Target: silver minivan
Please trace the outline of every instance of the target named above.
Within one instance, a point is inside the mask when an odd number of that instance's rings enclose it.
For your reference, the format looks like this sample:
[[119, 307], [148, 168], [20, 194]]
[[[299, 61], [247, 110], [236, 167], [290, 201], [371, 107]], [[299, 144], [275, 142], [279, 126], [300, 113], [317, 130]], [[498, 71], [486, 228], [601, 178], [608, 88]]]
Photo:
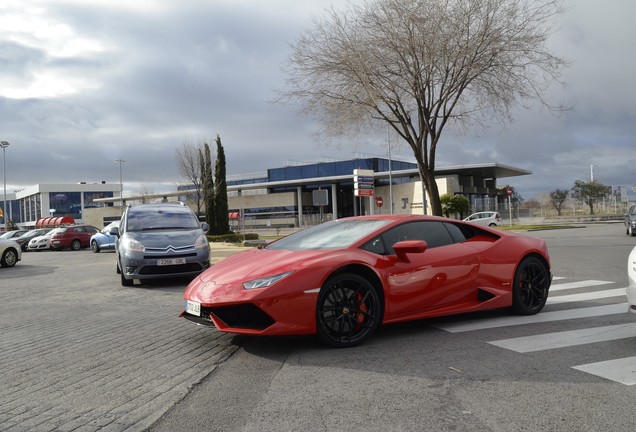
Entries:
[[193, 211], [185, 205], [164, 203], [162, 204], [149, 204], [127, 207], [122, 217], [119, 228], [112, 228], [111, 233], [117, 236], [115, 247], [117, 266], [116, 271], [121, 277], [121, 283], [124, 287], [133, 285], [134, 280], [164, 279], [170, 277], [195, 277], [210, 266], [210, 248], [205, 232], [208, 228], [207, 223], [200, 224]]

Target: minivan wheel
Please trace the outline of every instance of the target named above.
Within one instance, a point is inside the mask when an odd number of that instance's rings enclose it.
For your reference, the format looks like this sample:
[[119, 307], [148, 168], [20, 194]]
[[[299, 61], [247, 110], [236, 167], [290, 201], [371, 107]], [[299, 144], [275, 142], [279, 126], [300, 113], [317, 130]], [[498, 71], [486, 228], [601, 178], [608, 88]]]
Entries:
[[131, 278], [130, 280], [125, 278], [124, 273], [123, 271], [120, 271], [121, 281], [121, 285], [126, 287], [133, 286], [134, 281]]

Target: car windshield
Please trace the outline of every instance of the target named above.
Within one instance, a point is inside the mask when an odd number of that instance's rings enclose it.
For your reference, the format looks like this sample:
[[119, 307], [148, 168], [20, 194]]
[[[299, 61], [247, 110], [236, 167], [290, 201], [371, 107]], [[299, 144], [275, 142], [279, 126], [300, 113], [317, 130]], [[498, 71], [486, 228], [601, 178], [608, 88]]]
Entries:
[[183, 211], [161, 210], [154, 210], [150, 211], [146, 210], [131, 210], [128, 215], [127, 222], [127, 231], [165, 230], [184, 229], [194, 229], [199, 228], [198, 220], [190, 213]]
[[315, 226], [285, 237], [265, 247], [265, 249], [276, 250], [297, 250], [320, 249], [335, 249], [347, 247], [380, 228], [390, 223], [388, 220], [336, 220]]

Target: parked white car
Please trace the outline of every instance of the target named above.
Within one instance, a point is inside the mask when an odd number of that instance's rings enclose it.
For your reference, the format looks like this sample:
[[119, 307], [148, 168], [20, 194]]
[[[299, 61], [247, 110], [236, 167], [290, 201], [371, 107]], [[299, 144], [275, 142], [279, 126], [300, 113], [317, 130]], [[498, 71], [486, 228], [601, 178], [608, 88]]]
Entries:
[[55, 229], [50, 231], [43, 235], [32, 238], [28, 243], [27, 248], [28, 251], [50, 250], [51, 238], [53, 234], [60, 231], [59, 229]]
[[464, 221], [486, 226], [498, 226], [501, 222], [502, 218], [498, 212], [490, 211], [481, 212], [475, 213], [471, 215], [464, 219]]
[[21, 248], [19, 244], [11, 240], [0, 239], [0, 267], [13, 267], [17, 262], [21, 260]]
[[636, 313], [636, 247], [634, 247], [631, 252], [629, 256], [627, 264], [628, 276], [627, 299], [628, 297], [628, 310], [633, 313]]

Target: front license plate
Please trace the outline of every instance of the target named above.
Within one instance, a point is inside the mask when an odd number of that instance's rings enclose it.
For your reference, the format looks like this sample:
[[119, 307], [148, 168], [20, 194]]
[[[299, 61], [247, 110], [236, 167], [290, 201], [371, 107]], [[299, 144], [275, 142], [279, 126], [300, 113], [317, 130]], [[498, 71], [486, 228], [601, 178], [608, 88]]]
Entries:
[[201, 314], [201, 307], [200, 303], [191, 301], [186, 301], [186, 312], [193, 315], [200, 316]]
[[184, 258], [170, 258], [168, 259], [161, 259], [157, 260], [157, 264], [158, 266], [177, 265], [186, 264], [186, 259]]

